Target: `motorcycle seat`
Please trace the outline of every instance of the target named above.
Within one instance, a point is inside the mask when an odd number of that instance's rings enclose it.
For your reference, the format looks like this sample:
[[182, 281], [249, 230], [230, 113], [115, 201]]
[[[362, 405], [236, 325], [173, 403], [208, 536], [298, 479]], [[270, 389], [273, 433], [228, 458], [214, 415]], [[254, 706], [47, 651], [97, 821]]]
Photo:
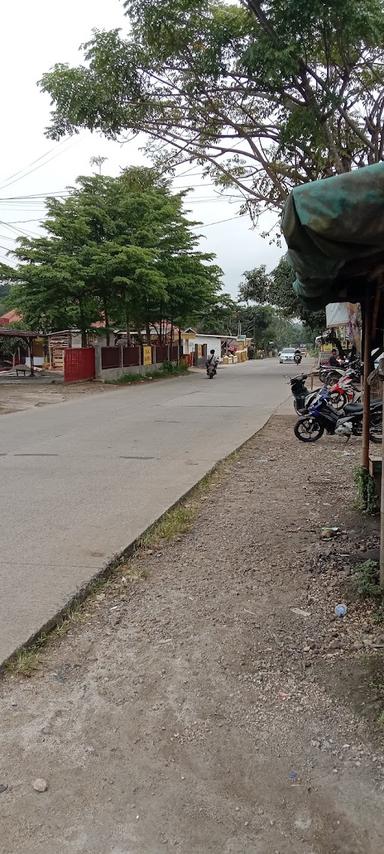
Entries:
[[[344, 407], [344, 414], [349, 415], [359, 414], [363, 412], [363, 405], [359, 403], [354, 403], [348, 404]], [[371, 403], [370, 407], [370, 411], [378, 410], [382, 408], [382, 404], [381, 400], [376, 402]]]

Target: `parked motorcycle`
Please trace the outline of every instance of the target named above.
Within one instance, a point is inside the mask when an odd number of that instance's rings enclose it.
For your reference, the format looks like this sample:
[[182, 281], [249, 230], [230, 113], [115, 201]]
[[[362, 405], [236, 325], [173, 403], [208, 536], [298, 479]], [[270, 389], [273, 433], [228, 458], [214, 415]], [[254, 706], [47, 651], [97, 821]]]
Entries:
[[303, 414], [308, 410], [307, 400], [309, 400], [312, 404], [314, 396], [306, 386], [305, 383], [308, 375], [302, 374], [290, 379], [291, 390], [294, 398], [294, 408], [298, 414]]
[[347, 360], [344, 365], [340, 365], [340, 367], [331, 366], [324, 366], [319, 369], [319, 378], [321, 382], [330, 387], [340, 380], [345, 375], [346, 371], [352, 371], [356, 382], [359, 382], [361, 377], [361, 364], [359, 358], [355, 358], [349, 361]]
[[359, 377], [354, 369], [348, 369], [337, 381], [335, 384], [330, 387], [330, 404], [338, 411], [342, 410], [347, 404], [357, 402], [361, 396], [361, 392], [358, 387]]
[[[299, 418], [294, 428], [295, 435], [300, 441], [311, 443], [319, 440], [325, 431], [331, 435], [342, 435], [348, 437], [352, 435], [358, 436], [362, 435], [363, 405], [359, 403], [346, 404], [341, 415], [330, 405], [330, 391], [324, 387], [317, 395], [316, 399], [309, 408], [307, 414]], [[372, 402], [370, 409], [370, 417], [369, 432], [370, 440], [375, 443], [382, 443], [382, 401]]]
[[[329, 401], [333, 408], [339, 412], [349, 403], [356, 402], [361, 394], [356, 384], [356, 373], [350, 368], [329, 390]], [[308, 375], [302, 374], [295, 377], [290, 380], [291, 389], [294, 399], [294, 407], [298, 414], [305, 414], [317, 398], [321, 389], [310, 391], [305, 384]]]

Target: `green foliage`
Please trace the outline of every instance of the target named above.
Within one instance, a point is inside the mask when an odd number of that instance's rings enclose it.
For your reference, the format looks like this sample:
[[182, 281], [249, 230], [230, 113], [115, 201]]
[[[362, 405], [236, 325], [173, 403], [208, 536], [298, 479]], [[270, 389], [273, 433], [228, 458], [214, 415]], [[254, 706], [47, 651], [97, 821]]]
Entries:
[[[303, 342], [309, 338], [314, 338], [319, 332], [324, 330], [326, 320], [324, 311], [310, 312], [304, 309], [294, 292], [292, 287], [295, 276], [287, 258], [283, 257], [276, 268], [270, 274], [266, 274], [266, 267], [262, 265], [244, 273], [242, 282], [239, 287], [239, 297], [247, 302], [253, 302], [275, 308], [274, 315], [274, 323], [276, 331], [270, 335], [270, 340], [275, 340], [280, 344], [300, 343], [299, 339]], [[283, 323], [285, 319], [300, 319], [302, 326], [294, 328], [292, 324]]]
[[366, 513], [373, 515], [377, 513], [379, 509], [378, 497], [377, 497], [375, 485], [375, 481], [366, 469], [362, 467], [356, 467], [354, 473], [354, 478], [357, 491], [357, 505], [360, 510]]
[[243, 275], [243, 280], [239, 287], [239, 299], [246, 302], [250, 301], [263, 304], [269, 302], [270, 278], [266, 271], [266, 265], [262, 265], [250, 271], [245, 271]]
[[372, 560], [368, 560], [356, 565], [353, 569], [352, 581], [354, 589], [360, 598], [367, 599], [381, 600], [383, 597], [383, 590], [379, 583], [379, 567], [377, 562]]
[[172, 376], [184, 375], [188, 373], [188, 366], [183, 362], [176, 364], [169, 362], [164, 362], [161, 368], [146, 372], [142, 374], [130, 373], [125, 373], [116, 380], [106, 381], [110, 384], [134, 384], [143, 382], [156, 380]]
[[237, 329], [238, 315], [238, 305], [229, 294], [224, 293], [219, 295], [217, 300], [198, 318], [197, 325], [199, 333], [233, 335]]
[[2, 283], [0, 281], [0, 316], [8, 311], [8, 306], [7, 299], [9, 295], [10, 288], [10, 284], [8, 282]]
[[80, 178], [65, 199], [51, 199], [47, 200], [48, 213], [44, 226], [46, 235], [36, 238], [20, 238], [15, 254], [20, 263], [17, 269], [5, 272], [15, 282], [11, 294], [13, 305], [19, 310], [27, 324], [44, 332], [71, 327], [79, 328], [84, 336], [92, 324], [103, 319], [107, 327], [114, 325], [123, 326], [128, 332], [133, 325], [139, 332], [166, 317], [177, 324], [214, 303], [220, 287], [220, 270], [213, 262], [213, 256], [197, 250], [199, 236], [192, 231], [183, 211], [183, 194], [172, 194], [166, 181], [152, 169], [133, 167], [117, 178], [96, 175]]
[[240, 6], [219, 0], [128, 0], [125, 4], [129, 21], [128, 33], [95, 31], [84, 49], [84, 64], [74, 68], [60, 63], [42, 77], [41, 88], [52, 96], [53, 110], [49, 135], [56, 139], [85, 127], [113, 138], [128, 130], [148, 135], [149, 148], [157, 161], [168, 166], [193, 160], [202, 165], [220, 187], [238, 186], [246, 209], [281, 208], [292, 186], [383, 159], [384, 135], [383, 63], [384, 9], [382, 0], [310, 0], [245, 0]]

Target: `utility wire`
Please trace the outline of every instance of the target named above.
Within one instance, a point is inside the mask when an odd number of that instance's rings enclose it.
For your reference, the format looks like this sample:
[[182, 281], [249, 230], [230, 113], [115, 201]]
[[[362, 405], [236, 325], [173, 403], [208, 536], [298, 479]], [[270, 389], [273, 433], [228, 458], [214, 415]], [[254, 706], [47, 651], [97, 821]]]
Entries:
[[192, 228], [198, 228], [202, 229], [219, 224], [235, 220], [244, 217], [242, 216], [244, 215], [240, 214], [239, 215], [228, 218], [204, 224], [193, 226], [190, 227]]
[[[42, 155], [29, 165], [33, 168], [25, 167], [8, 179], [0, 187], [0, 191], [18, 182], [55, 159], [68, 149], [75, 142], [72, 139], [65, 148], [63, 147], [51, 157], [47, 156], [55, 149], [51, 149], [44, 155]], [[42, 160], [45, 156], [49, 159]]]

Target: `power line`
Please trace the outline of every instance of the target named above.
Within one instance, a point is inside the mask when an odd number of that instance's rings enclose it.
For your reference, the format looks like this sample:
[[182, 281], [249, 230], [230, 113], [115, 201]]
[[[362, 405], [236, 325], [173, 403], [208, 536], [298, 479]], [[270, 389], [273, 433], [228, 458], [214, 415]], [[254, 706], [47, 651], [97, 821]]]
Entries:
[[[56, 148], [56, 146], [48, 151], [45, 155], [42, 155], [30, 164], [28, 165], [34, 168], [25, 167], [17, 172], [3, 183], [0, 187], [0, 191], [11, 185], [18, 182], [55, 159], [68, 149], [75, 142], [72, 139], [65, 148], [64, 146], [51, 157], [47, 156]], [[42, 160], [47, 157], [49, 159]]]
[[239, 215], [224, 219], [204, 224], [193, 226], [190, 227], [193, 228], [199, 228], [203, 229], [208, 227], [227, 222], [235, 220], [243, 217], [243, 214], [239, 214]]
[[9, 201], [19, 201], [31, 199], [31, 200], [40, 199], [44, 200], [50, 197], [64, 196], [70, 195], [70, 191], [65, 189], [62, 190], [42, 192], [33, 194], [28, 194], [15, 196], [5, 197], [0, 197], [0, 202]]
[[7, 182], [14, 178], [23, 172], [27, 169], [46, 157], [47, 156], [53, 151], [55, 150], [56, 146], [53, 146], [53, 147], [43, 154], [41, 155], [26, 166], [16, 172], [11, 174], [8, 178], [4, 179], [5, 182]]

